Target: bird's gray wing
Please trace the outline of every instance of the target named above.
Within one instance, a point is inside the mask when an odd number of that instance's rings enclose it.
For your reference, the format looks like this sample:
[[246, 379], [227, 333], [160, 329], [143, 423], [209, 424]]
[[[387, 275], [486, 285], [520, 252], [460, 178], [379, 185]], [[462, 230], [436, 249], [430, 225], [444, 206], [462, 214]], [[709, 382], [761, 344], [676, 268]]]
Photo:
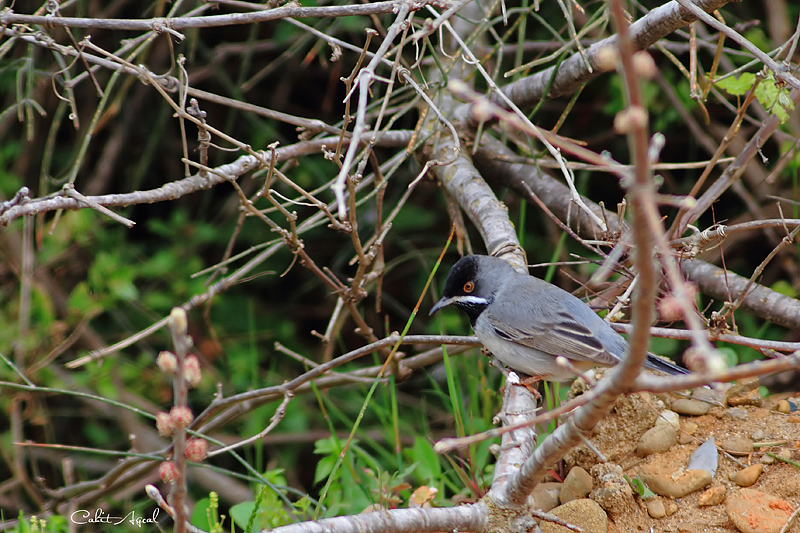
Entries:
[[[493, 306], [486, 310], [488, 322], [498, 335], [505, 339], [556, 357], [560, 355], [576, 361], [587, 361], [600, 365], [615, 365], [620, 361], [616, 355], [609, 353], [608, 349], [595, 334], [591, 326], [599, 330], [608, 326], [604, 321], [581, 302], [561, 289], [530, 277], [534, 284], [518, 285], [514, 287], [522, 293], [515, 296], [517, 305], [500, 308]], [[546, 305], [555, 298], [561, 305]]]

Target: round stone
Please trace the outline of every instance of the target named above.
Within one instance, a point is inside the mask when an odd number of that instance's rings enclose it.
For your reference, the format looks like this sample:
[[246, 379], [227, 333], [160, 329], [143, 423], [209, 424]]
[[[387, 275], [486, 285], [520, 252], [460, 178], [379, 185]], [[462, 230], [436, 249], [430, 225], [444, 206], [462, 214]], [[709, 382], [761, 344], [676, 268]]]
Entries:
[[789, 503], [770, 494], [752, 489], [741, 489], [730, 495], [726, 500], [725, 507], [726, 513], [737, 529], [743, 533], [779, 533], [781, 529], [793, 512], [792, 507]]

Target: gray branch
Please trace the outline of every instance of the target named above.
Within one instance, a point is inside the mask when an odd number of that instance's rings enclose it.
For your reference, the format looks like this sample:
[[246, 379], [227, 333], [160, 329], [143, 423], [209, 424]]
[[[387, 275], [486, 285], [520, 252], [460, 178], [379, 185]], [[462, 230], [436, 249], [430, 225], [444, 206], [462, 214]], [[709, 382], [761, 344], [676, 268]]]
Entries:
[[[503, 93], [507, 96], [520, 108], [530, 108], [545, 96], [548, 85], [552, 82], [546, 96], [553, 98], [572, 93], [582, 84], [598, 76], [603, 72], [597, 62], [598, 51], [605, 47], [618, 48], [618, 38], [616, 34], [590, 46], [583, 55], [578, 51], [560, 64], [521, 79], [502, 87]], [[631, 24], [629, 31], [633, 44], [637, 50], [645, 49], [660, 39], [695, 21], [697, 17], [674, 1], [652, 9], [648, 14]], [[727, 4], [731, 0], [693, 0], [696, 5], [705, 12], [712, 12]], [[497, 95], [493, 95], [493, 102], [502, 106], [502, 101]], [[586, 66], [587, 60], [591, 66], [591, 71]], [[557, 68], [558, 71], [553, 78], [553, 71]]]
[[98, 29], [140, 31], [153, 31], [179, 30], [193, 28], [204, 28], [234, 25], [253, 24], [268, 21], [288, 18], [325, 17], [339, 17], [359, 15], [373, 15], [392, 12], [400, 2], [393, 0], [364, 4], [349, 4], [337, 6], [304, 7], [291, 3], [281, 7], [262, 11], [195, 17], [156, 18], [148, 19], [117, 19], [62, 17], [18, 14], [9, 9], [0, 14], [0, 24], [4, 27], [14, 24], [37, 25], [48, 27], [60, 27]]
[[[580, 234], [587, 238], [595, 238], [600, 231], [585, 213], [571, 205], [569, 188], [562, 183], [531, 165], [507, 162], [500, 158], [516, 156], [512, 151], [497, 141], [486, 136], [482, 141], [482, 147], [475, 153], [474, 161], [480, 172], [497, 180], [499, 185], [508, 186], [525, 199], [529, 196], [523, 184], [528, 185], [556, 216], [565, 221]], [[694, 259], [681, 261], [682, 272], [689, 280], [697, 284], [700, 292], [722, 301], [736, 299], [749, 279], [704, 261]], [[779, 325], [795, 330], [800, 329], [800, 301], [786, 296], [761, 285], [753, 284], [751, 291], [742, 302], [741, 309]], [[589, 199], [585, 199], [586, 205], [606, 220], [611, 231], [619, 230], [619, 220], [615, 213], [603, 209]]]
[[486, 505], [480, 502], [475, 504], [449, 508], [416, 508], [387, 510], [358, 515], [345, 516], [305, 522], [271, 529], [272, 533], [393, 533], [454, 531], [471, 532], [486, 531], [488, 524], [488, 511]]
[[[237, 179], [244, 174], [260, 167], [261, 163], [254, 155], [243, 155], [233, 162], [217, 167], [205, 177], [195, 175], [168, 183], [161, 187], [145, 191], [136, 191], [128, 193], [93, 196], [86, 198], [98, 205], [120, 207], [174, 200], [190, 194], [209, 189], [227, 181]], [[30, 200], [14, 205], [0, 215], [0, 226], [6, 226], [16, 218], [58, 210], [75, 210], [88, 207], [85, 203], [77, 199], [60, 195]], [[339, 141], [338, 136], [309, 141], [305, 141], [292, 145], [276, 149], [277, 160], [283, 161], [310, 154], [322, 153], [323, 146], [335, 146]], [[405, 146], [411, 137], [411, 132], [399, 130], [384, 132], [376, 144], [380, 146], [391, 146], [398, 147]], [[270, 152], [262, 152], [263, 161], [269, 161]], [[347, 138], [342, 141], [346, 146], [351, 140]]]

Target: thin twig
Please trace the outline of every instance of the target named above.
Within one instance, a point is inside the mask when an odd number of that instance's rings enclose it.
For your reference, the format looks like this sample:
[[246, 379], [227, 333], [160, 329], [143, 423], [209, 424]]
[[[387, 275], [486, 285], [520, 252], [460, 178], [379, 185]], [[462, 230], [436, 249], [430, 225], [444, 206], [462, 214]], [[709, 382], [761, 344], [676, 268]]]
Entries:
[[62, 190], [66, 196], [75, 199], [84, 204], [131, 229], [136, 224], [135, 222], [120, 215], [101, 205], [90, 198], [85, 196], [77, 191], [72, 183], [66, 183]]

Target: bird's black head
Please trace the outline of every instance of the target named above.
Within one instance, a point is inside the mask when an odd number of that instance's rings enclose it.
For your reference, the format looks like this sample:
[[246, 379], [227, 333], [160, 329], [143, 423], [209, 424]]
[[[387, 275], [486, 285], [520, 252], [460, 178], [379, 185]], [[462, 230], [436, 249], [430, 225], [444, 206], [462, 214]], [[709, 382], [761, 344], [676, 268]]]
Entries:
[[455, 306], [467, 314], [473, 326], [479, 315], [494, 299], [495, 295], [505, 280], [514, 275], [515, 271], [506, 261], [494, 257], [478, 255], [471, 255], [463, 258], [456, 263], [449, 272], [442, 297], [431, 309], [430, 314], [450, 305]]

